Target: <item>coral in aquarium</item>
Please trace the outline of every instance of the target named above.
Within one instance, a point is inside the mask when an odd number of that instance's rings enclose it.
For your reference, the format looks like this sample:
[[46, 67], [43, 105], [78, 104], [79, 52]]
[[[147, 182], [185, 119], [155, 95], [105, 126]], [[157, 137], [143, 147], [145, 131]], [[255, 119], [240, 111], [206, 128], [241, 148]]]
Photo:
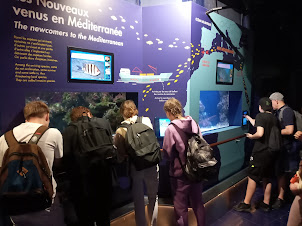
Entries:
[[93, 115], [93, 116], [98, 117], [103, 117], [109, 120], [113, 131], [115, 131], [117, 127], [123, 119], [119, 112], [119, 108], [121, 103], [126, 99], [126, 93], [102, 92], [41, 92], [37, 93], [31, 93], [27, 94], [25, 101], [26, 103], [32, 101], [43, 101], [49, 106], [50, 112], [50, 127], [54, 127], [59, 129], [61, 132], [70, 122], [70, 115], [71, 109], [75, 107], [80, 106], [88, 107]]
[[200, 91], [199, 110], [199, 125], [201, 129], [201, 131], [205, 131], [217, 129], [230, 126], [229, 125], [229, 91]]

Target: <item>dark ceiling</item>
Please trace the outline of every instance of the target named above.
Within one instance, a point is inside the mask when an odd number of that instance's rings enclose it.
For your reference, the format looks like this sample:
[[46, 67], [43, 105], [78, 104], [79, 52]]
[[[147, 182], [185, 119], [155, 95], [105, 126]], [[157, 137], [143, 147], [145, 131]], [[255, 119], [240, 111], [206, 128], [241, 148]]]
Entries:
[[219, 0], [223, 3], [232, 8], [238, 12], [249, 16], [251, 20], [251, 24], [253, 29], [257, 30], [258, 27], [263, 28], [269, 26], [269, 29], [281, 30], [293, 27], [295, 26], [295, 22], [300, 18], [301, 20], [301, 9], [299, 1], [290, 4], [284, 1], [281, 3], [277, 1], [265, 0]]
[[302, 86], [302, 68], [301, 63], [302, 48], [300, 31], [302, 22], [302, 9], [300, 1], [288, 1], [254, 0], [219, 0], [223, 3], [249, 18], [250, 24], [250, 28], [254, 34], [253, 76], [253, 89], [256, 95], [263, 96], [275, 91], [281, 91], [287, 98], [289, 105], [297, 109], [302, 105], [302, 99], [299, 94]]
[[277, 1], [265, 0], [219, 0], [223, 3], [229, 6], [244, 15], [248, 16], [250, 23], [250, 29], [254, 32], [255, 54], [258, 57], [263, 58], [263, 57], [272, 59], [279, 57], [283, 53], [288, 56], [281, 61], [287, 64], [283, 66], [293, 63], [296, 63], [298, 57], [302, 52], [302, 48], [300, 34], [301, 33], [300, 29], [302, 21], [302, 14], [300, 5], [301, 5], [300, 1], [290, 2], [283, 1], [282, 4]]

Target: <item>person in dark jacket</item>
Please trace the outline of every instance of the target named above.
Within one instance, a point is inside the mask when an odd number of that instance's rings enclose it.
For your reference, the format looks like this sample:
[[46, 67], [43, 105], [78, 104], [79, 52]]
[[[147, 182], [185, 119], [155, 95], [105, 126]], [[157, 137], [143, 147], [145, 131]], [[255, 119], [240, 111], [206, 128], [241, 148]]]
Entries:
[[[96, 221], [97, 226], [110, 226], [110, 214], [112, 189], [111, 164], [96, 158], [92, 161], [90, 159], [86, 161], [85, 157], [81, 156], [81, 151], [77, 133], [77, 127], [73, 125], [84, 117], [92, 119], [93, 116], [88, 108], [80, 106], [72, 109], [70, 117], [72, 122], [63, 132], [64, 158], [64, 165], [70, 185], [69, 195], [74, 206], [78, 221], [76, 225], [87, 226], [94, 226]], [[94, 118], [96, 123], [108, 131], [109, 135], [112, 136], [110, 124], [108, 121], [102, 118]]]
[[186, 158], [186, 152], [188, 145], [188, 141], [189, 137], [185, 133], [198, 133], [199, 127], [197, 123], [189, 116], [183, 116], [181, 103], [176, 98], [171, 98], [164, 103], [164, 110], [167, 116], [176, 126], [171, 124], [166, 128], [163, 144], [163, 148], [165, 156], [170, 162], [170, 168], [169, 172], [174, 205], [174, 209], [177, 225], [186, 226], [188, 225], [188, 203], [190, 202], [197, 220], [198, 226], [202, 226], [205, 225], [205, 212], [202, 197], [202, 183], [194, 183], [188, 180], [184, 174], [179, 161], [178, 156], [184, 165]]

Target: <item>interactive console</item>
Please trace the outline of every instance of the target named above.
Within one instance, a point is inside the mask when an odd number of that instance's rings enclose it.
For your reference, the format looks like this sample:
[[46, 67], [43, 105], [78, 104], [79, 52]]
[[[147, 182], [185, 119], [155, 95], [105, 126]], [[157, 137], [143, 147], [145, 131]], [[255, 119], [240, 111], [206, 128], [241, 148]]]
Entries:
[[159, 138], [163, 138], [165, 134], [165, 132], [167, 128], [170, 123], [170, 120], [167, 118], [160, 118], [156, 117], [155, 120], [155, 132], [157, 137]]

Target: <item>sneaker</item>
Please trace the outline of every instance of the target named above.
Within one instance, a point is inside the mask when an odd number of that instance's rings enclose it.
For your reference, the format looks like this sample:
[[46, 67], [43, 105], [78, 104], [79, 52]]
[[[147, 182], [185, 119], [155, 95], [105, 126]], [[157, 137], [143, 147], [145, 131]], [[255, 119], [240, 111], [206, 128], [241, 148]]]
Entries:
[[283, 200], [279, 198], [278, 197], [274, 203], [273, 202], [272, 208], [275, 209], [279, 209], [283, 207], [284, 205], [284, 200]]
[[247, 204], [243, 202], [240, 203], [232, 208], [236, 211], [243, 212], [251, 212], [251, 205], [249, 204]]
[[255, 207], [256, 209], [260, 209], [265, 212], [269, 212], [271, 210], [270, 206], [262, 201], [256, 206]]

